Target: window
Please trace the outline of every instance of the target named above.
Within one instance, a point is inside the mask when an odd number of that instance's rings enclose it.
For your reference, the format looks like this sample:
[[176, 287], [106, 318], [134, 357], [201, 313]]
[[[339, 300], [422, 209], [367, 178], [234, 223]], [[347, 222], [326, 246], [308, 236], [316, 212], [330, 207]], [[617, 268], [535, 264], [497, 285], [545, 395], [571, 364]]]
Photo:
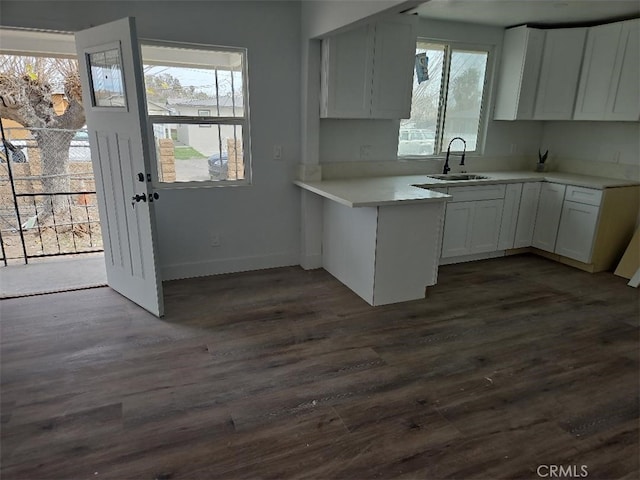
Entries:
[[156, 150], [157, 168], [157, 179], [160, 184], [202, 185], [202, 182], [213, 182], [217, 184], [246, 183], [250, 180], [248, 114], [247, 110], [246, 51], [242, 49], [216, 47], [212, 48], [153, 44], [141, 45], [149, 120], [153, 126]]
[[[485, 49], [464, 48], [449, 44], [423, 40], [417, 43], [416, 53], [417, 65], [414, 75], [411, 118], [400, 121], [398, 156], [423, 156], [438, 155], [446, 151], [450, 141], [457, 136], [465, 139], [467, 152], [480, 152], [482, 147], [483, 103], [485, 81], [489, 51]], [[462, 151], [463, 142], [454, 142], [451, 146], [451, 151]]]

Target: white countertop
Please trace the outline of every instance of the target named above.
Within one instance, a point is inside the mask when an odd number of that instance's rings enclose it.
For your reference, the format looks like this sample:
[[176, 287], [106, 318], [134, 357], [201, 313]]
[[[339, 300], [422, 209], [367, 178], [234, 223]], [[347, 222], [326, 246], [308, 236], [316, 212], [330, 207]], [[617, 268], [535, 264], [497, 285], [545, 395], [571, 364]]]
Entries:
[[[534, 182], [545, 181], [597, 189], [639, 185], [639, 183], [633, 181], [560, 172], [541, 172], [507, 171], [505, 172], [477, 172], [477, 174], [489, 177], [488, 179], [456, 181], [447, 181], [431, 178], [426, 175], [418, 175], [362, 178], [319, 181], [302, 181], [297, 179], [294, 183], [302, 188], [350, 207], [360, 207], [446, 201], [451, 196], [423, 188], [424, 187], [438, 188], [458, 186], [524, 182]], [[422, 185], [422, 189], [413, 185]]]
[[306, 182], [298, 180], [294, 183], [302, 188], [350, 207], [362, 207], [432, 202], [442, 202], [451, 197], [445, 194], [413, 186], [424, 182], [428, 178], [423, 175], [409, 176], [379, 177]]

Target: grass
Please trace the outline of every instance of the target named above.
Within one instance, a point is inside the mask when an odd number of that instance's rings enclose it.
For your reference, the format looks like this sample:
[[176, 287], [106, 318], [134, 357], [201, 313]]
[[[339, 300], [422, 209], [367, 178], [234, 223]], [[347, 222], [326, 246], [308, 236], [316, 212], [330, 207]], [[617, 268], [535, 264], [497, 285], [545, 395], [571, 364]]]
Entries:
[[174, 154], [176, 160], [195, 159], [200, 159], [207, 157], [190, 146], [175, 146]]

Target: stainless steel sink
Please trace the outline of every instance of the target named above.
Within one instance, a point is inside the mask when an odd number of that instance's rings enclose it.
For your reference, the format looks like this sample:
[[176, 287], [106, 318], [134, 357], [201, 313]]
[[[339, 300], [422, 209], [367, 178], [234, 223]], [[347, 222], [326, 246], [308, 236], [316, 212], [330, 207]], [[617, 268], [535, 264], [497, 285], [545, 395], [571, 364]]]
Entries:
[[489, 179], [490, 177], [485, 176], [481, 175], [469, 174], [434, 174], [427, 177], [439, 180], [448, 181], [459, 181], [476, 180]]

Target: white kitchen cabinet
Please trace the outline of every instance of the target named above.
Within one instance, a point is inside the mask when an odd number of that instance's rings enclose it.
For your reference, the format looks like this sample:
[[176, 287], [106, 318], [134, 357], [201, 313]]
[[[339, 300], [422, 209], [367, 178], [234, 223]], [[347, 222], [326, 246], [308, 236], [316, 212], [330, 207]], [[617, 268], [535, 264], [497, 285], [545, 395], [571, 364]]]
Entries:
[[605, 120], [628, 121], [639, 121], [640, 115], [640, 18], [623, 22], [620, 40], [618, 47], [609, 97], [605, 114]]
[[532, 246], [548, 252], [554, 252], [563, 204], [566, 186], [554, 183], [544, 183], [541, 188], [535, 222]]
[[545, 31], [525, 26], [520, 26], [505, 30], [503, 45], [502, 56], [496, 102], [494, 112], [494, 120], [527, 120], [533, 118], [536, 93], [544, 43]]
[[498, 250], [504, 250], [513, 248], [515, 237], [523, 184], [520, 183], [506, 185], [505, 196], [498, 242]]
[[616, 55], [622, 29], [622, 22], [590, 27], [588, 33], [574, 117], [577, 120], [603, 120], [606, 112], [608, 100], [612, 86], [614, 68], [616, 60]]
[[475, 203], [469, 247], [469, 253], [472, 254], [490, 252], [498, 250], [498, 243], [504, 200], [486, 200]]
[[521, 197], [518, 212], [517, 222], [513, 245], [513, 248], [519, 248], [530, 247], [532, 244], [534, 230], [538, 204], [542, 184], [538, 182], [523, 184]]
[[505, 185], [480, 185], [465, 187], [450, 187], [448, 193], [453, 197], [446, 207], [441, 258], [447, 258], [496, 251], [497, 247], [505, 193]]
[[413, 15], [399, 15], [365, 25], [323, 39], [322, 50], [321, 95], [321, 118], [364, 118], [397, 119], [410, 117], [414, 60], [416, 47], [415, 27], [418, 19]]
[[562, 210], [561, 220], [558, 232], [557, 240], [555, 248], [555, 253], [586, 263], [590, 261], [598, 217], [599, 210], [598, 206], [591, 205], [569, 201], [565, 201]]
[[640, 20], [637, 19], [592, 27], [588, 29], [587, 40], [574, 116], [575, 120], [621, 120], [636, 121], [640, 118], [639, 59], [640, 54], [638, 50], [640, 41], [638, 36]]
[[574, 110], [587, 28], [563, 28], [546, 30], [542, 60], [537, 90], [534, 113], [534, 120], [568, 120], [573, 118]]
[[474, 202], [459, 202], [457, 203], [449, 203], [446, 208], [442, 246], [442, 258], [452, 257], [466, 255], [470, 253], [470, 246], [474, 207]]
[[494, 251], [498, 250], [498, 241], [503, 204], [503, 200], [485, 200], [474, 202], [466, 202], [450, 203], [446, 208], [442, 253], [441, 258], [447, 258]]

